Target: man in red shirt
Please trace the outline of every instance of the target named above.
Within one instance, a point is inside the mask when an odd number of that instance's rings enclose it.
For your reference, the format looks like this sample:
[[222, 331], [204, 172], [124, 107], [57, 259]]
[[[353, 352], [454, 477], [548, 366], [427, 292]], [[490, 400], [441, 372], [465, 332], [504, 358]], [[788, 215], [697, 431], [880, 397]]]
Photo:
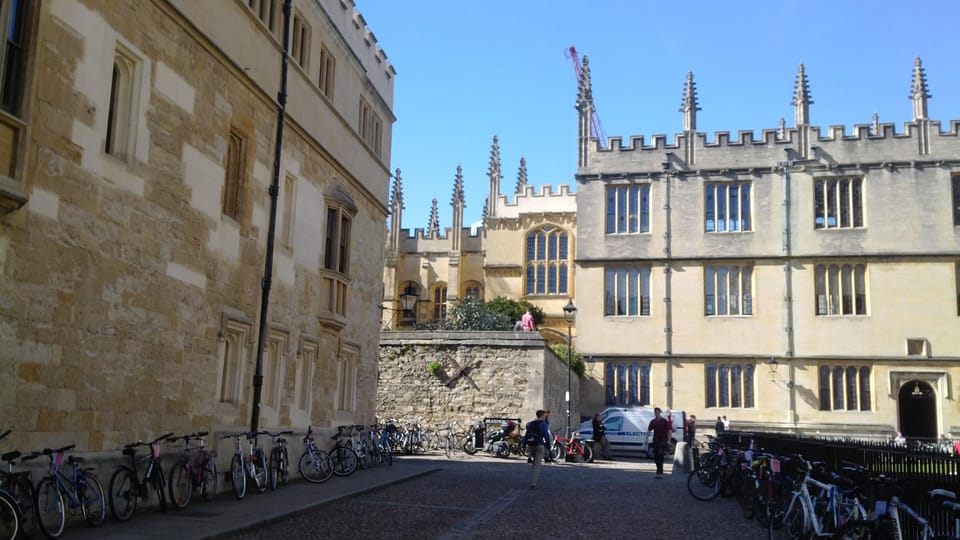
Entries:
[[648, 426], [648, 439], [652, 434], [652, 441], [650, 444], [653, 451], [656, 468], [656, 479], [662, 479], [665, 452], [671, 436], [673, 428], [672, 423], [671, 411], [667, 409], [665, 418], [661, 416], [661, 409], [657, 406], [654, 410], [655, 418], [651, 420]]

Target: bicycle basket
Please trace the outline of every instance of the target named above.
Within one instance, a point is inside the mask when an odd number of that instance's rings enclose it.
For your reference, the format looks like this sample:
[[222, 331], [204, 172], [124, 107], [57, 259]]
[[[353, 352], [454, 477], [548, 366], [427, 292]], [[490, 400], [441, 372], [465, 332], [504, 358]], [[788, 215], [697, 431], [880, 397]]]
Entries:
[[155, 458], [159, 458], [160, 454], [160, 445], [159, 443], [155, 443], [151, 445], [152, 449], [153, 457]]
[[62, 465], [65, 460], [66, 455], [65, 451], [62, 450], [55, 453], [53, 461], [56, 466], [58, 466]]

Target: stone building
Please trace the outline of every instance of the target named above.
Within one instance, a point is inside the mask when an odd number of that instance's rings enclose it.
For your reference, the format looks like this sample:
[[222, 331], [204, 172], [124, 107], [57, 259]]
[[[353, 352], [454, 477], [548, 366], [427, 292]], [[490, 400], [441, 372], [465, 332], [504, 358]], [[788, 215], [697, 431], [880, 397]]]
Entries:
[[[471, 241], [469, 258], [427, 233], [393, 235], [388, 245], [386, 297], [396, 299], [408, 284], [424, 289], [434, 313], [416, 312], [416, 316], [443, 316], [428, 288], [437, 282], [463, 296], [467, 278], [489, 299], [498, 294], [549, 303], [545, 306], [560, 330], [562, 302], [572, 296], [577, 306], [575, 348], [589, 360], [579, 393], [580, 411], [591, 412], [609, 405], [661, 405], [695, 414], [705, 426], [723, 414], [735, 428], [888, 436], [898, 430], [911, 437], [960, 436], [960, 408], [957, 404], [960, 341], [960, 120], [943, 125], [927, 116], [928, 87], [920, 58], [913, 65], [911, 93], [914, 114], [901, 130], [874, 117], [872, 123], [821, 130], [812, 123], [810, 85], [803, 66], [799, 66], [793, 99], [794, 125], [763, 130], [758, 139], [752, 132], [706, 134], [697, 130], [697, 91], [692, 73], [687, 76], [681, 108], [683, 129], [670, 143], [665, 136], [613, 138], [603, 145], [590, 133], [593, 99], [589, 63], [585, 57], [578, 88], [577, 193], [535, 195], [518, 189], [515, 214], [493, 191], [500, 164], [491, 159], [491, 195], [485, 225]], [[554, 225], [568, 235], [569, 262], [567, 290], [558, 298], [538, 295], [537, 253], [526, 249], [532, 230]], [[457, 272], [438, 271], [435, 262], [448, 256], [460, 264]], [[394, 185], [392, 231], [398, 230], [398, 185]]]
[[[567, 185], [559, 185], [556, 193], [551, 185], [541, 185], [539, 190], [528, 183], [525, 158], [521, 158], [515, 188], [511, 198], [501, 192], [501, 165], [498, 139], [494, 135], [488, 169], [489, 191], [484, 212], [483, 226], [478, 228], [463, 227], [463, 170], [457, 166], [451, 199], [453, 225], [441, 232], [437, 218], [437, 202], [434, 198], [427, 229], [402, 229], [403, 191], [400, 170], [396, 170], [391, 198], [384, 278], [383, 327], [393, 329], [408, 326], [413, 323], [445, 318], [448, 306], [461, 298], [472, 297], [487, 301], [498, 297], [523, 298], [544, 309], [545, 318], [540, 329], [547, 341], [565, 341], [567, 330], [562, 308], [574, 295], [574, 261], [576, 250], [576, 198]], [[414, 296], [416, 303], [406, 310], [402, 304], [404, 297]]]
[[[289, 18], [289, 46], [284, 48], [285, 20], [279, 0], [34, 0], [2, 3], [2, 23], [15, 31], [5, 43], [0, 126], [0, 371], [0, 420], [14, 432], [13, 447], [30, 448], [76, 443], [79, 450], [111, 449], [157, 432], [235, 429], [250, 425], [253, 407], [252, 385], [260, 333], [261, 297], [271, 219], [270, 183], [277, 178], [275, 246], [268, 312], [263, 331], [261, 427], [320, 427], [368, 421], [374, 416], [381, 270], [388, 199], [394, 69], [351, 0], [294, 0]], [[284, 51], [289, 50], [283, 130], [278, 132]]]

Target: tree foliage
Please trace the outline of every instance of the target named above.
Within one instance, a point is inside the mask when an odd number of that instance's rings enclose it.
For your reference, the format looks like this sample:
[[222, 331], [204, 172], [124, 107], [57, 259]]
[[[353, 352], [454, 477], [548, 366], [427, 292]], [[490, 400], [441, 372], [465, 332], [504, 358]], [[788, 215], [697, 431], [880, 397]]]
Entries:
[[[575, 348], [571, 348], [570, 353], [571, 364], [570, 365], [571, 370], [579, 376], [583, 376], [585, 372], [585, 364], [582, 355]], [[566, 343], [551, 343], [549, 346], [554, 353], [560, 358], [563, 363], [567, 363], [567, 347]]]
[[480, 331], [499, 331], [512, 330], [513, 322], [502, 313], [494, 311], [490, 311], [482, 301], [472, 298], [466, 298], [457, 301], [451, 308], [445, 319], [440, 319], [416, 325], [416, 329], [427, 330], [457, 330]]
[[491, 312], [501, 313], [509, 319], [512, 323], [520, 320], [523, 314], [530, 309], [534, 317], [535, 324], [539, 327], [542, 323], [544, 319], [544, 314], [542, 309], [524, 300], [517, 300], [500, 296], [486, 303], [487, 310]]

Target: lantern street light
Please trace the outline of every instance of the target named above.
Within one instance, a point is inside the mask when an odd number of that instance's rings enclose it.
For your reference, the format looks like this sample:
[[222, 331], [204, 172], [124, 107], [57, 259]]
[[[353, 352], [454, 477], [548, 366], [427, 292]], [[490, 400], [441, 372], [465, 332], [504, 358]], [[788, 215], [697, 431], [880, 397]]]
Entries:
[[572, 341], [571, 328], [575, 318], [577, 309], [570, 298], [567, 305], [563, 307], [564, 316], [568, 326], [567, 345], [567, 362], [568, 370], [566, 400], [566, 436], [570, 437], [571, 417], [571, 374], [572, 352]]
[[[419, 295], [416, 288], [412, 283], [408, 283], [399, 297], [400, 309], [389, 307], [381, 303], [380, 307], [381, 311], [381, 320], [382, 318], [382, 311], [387, 310], [395, 312], [413, 312], [415, 317], [414, 310], [419, 299]], [[389, 324], [383, 328], [389, 330]], [[391, 323], [393, 318], [391, 317]]]

